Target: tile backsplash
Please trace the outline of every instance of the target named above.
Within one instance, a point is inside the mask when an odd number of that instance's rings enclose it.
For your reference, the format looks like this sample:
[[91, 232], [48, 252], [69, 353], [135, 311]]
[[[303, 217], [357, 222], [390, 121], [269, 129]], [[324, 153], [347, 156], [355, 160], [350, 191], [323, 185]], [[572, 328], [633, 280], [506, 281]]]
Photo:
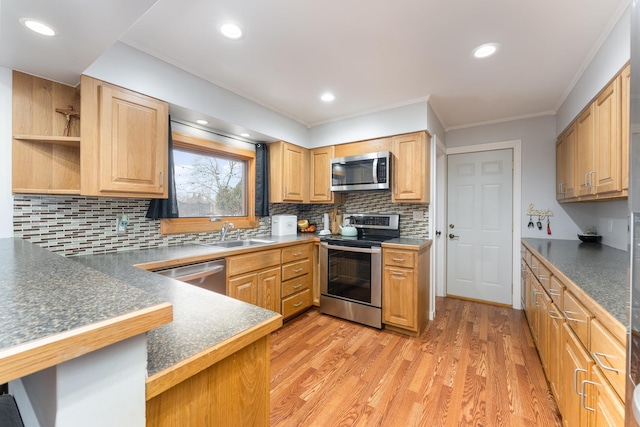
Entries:
[[[149, 200], [69, 196], [15, 195], [13, 227], [15, 236], [66, 256], [103, 253], [146, 248], [212, 241], [219, 238], [219, 233], [208, 232], [161, 236], [159, 221], [145, 218]], [[400, 231], [402, 237], [428, 238], [428, 205], [414, 204], [392, 204], [390, 192], [379, 191], [347, 194], [345, 204], [339, 207], [346, 213], [400, 213]], [[323, 214], [332, 210], [333, 205], [270, 204], [270, 214], [293, 214], [317, 223], [321, 229]], [[271, 231], [269, 218], [261, 218], [259, 228], [243, 231], [243, 237], [269, 235]], [[127, 233], [118, 235], [116, 231], [116, 215], [125, 214], [130, 218]], [[423, 219], [413, 220], [415, 211]]]

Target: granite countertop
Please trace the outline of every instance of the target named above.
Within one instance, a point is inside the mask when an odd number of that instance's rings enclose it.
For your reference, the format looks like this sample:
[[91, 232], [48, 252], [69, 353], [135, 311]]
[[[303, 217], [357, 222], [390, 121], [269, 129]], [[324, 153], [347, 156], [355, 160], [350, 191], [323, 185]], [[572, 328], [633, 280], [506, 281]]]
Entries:
[[629, 297], [629, 288], [627, 276], [628, 264], [628, 252], [612, 248], [601, 244], [583, 243], [579, 241], [525, 238], [523, 240], [571, 280], [613, 316], [624, 325], [627, 321], [627, 305]]
[[388, 246], [414, 246], [420, 249], [421, 247], [432, 244], [432, 240], [428, 239], [406, 238], [400, 237], [383, 242], [382, 245], [383, 247]]
[[0, 291], [2, 306], [0, 313], [0, 357], [19, 353], [21, 348], [30, 348], [46, 338], [47, 342], [68, 337], [69, 333], [83, 328], [84, 333], [91, 330], [90, 326], [161, 305], [168, 300], [150, 294], [125, 282], [72, 261], [64, 257], [17, 238], [2, 238], [0, 242]]
[[[138, 289], [173, 304], [174, 322], [148, 332], [148, 372], [151, 376], [205, 350], [250, 328], [280, 315], [274, 312], [219, 294], [184, 283], [136, 267], [133, 265], [175, 260], [187, 263], [194, 259], [218, 259], [241, 252], [246, 252], [247, 248], [232, 249], [196, 244], [127, 251], [109, 254], [78, 256], [71, 259], [113, 277], [128, 282]], [[276, 242], [271, 245], [259, 245], [249, 248], [253, 250], [266, 249], [276, 244], [312, 240], [312, 236], [288, 236], [282, 237], [267, 236], [261, 237]]]

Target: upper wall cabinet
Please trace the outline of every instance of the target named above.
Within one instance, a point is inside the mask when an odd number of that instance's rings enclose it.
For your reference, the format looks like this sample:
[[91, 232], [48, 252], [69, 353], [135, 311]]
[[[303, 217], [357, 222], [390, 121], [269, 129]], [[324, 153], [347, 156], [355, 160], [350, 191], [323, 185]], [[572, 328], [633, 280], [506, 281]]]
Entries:
[[[629, 108], [629, 73], [630, 67], [626, 66], [598, 95], [580, 114], [576, 119], [559, 138], [556, 150], [556, 169], [557, 199], [564, 202], [571, 201], [588, 201], [626, 198], [628, 194]], [[571, 144], [576, 145], [572, 150]]]
[[311, 170], [309, 186], [309, 201], [312, 203], [335, 203], [334, 193], [330, 190], [331, 182], [331, 160], [334, 156], [334, 146], [328, 146], [312, 149], [310, 152], [310, 164]]
[[81, 155], [81, 194], [99, 196], [167, 198], [168, 142], [168, 103], [82, 75], [81, 86], [81, 108], [84, 116], [81, 125], [82, 144]]
[[393, 182], [392, 201], [396, 203], [406, 202], [411, 203], [430, 203], [430, 136], [425, 132], [417, 132], [411, 134], [401, 135], [393, 137], [392, 142], [392, 150], [394, 162], [392, 166]]
[[308, 176], [309, 154], [307, 149], [282, 141], [269, 144], [269, 167], [270, 171], [269, 196], [269, 201], [273, 203], [291, 202], [298, 203], [303, 203], [308, 202]]
[[13, 71], [12, 96], [12, 192], [17, 193], [46, 194], [63, 194], [80, 195], [80, 123], [78, 119], [80, 111], [80, 97], [78, 89], [15, 71]]
[[14, 71], [13, 76], [13, 107], [12, 184], [14, 193], [89, 195], [93, 196], [163, 198], [167, 196], [168, 112], [167, 103], [84, 76], [78, 89]]

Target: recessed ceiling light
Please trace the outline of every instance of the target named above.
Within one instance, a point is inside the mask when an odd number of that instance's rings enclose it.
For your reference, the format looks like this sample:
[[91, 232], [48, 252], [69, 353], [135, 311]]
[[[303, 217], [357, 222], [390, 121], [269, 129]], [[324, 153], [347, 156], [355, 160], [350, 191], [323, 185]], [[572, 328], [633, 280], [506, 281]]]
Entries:
[[28, 18], [21, 18], [20, 21], [21, 23], [31, 30], [42, 35], [49, 36], [55, 36], [55, 31], [51, 27], [41, 22]]
[[328, 92], [321, 95], [320, 99], [325, 102], [331, 102], [335, 100], [335, 95], [331, 93]]
[[207, 125], [208, 123], [208, 121], [207, 120], [199, 119], [195, 121], [197, 122], [196, 123], [200, 124], [201, 125]]
[[496, 43], [487, 43], [474, 48], [473, 53], [474, 57], [479, 58], [485, 58], [491, 56], [496, 53], [500, 45]]
[[237, 25], [232, 23], [224, 23], [220, 28], [221, 34], [230, 39], [236, 40], [241, 38], [243, 36], [243, 32], [241, 28]]
[[244, 132], [245, 133], [240, 133], [240, 136], [248, 138], [251, 137], [251, 134]]

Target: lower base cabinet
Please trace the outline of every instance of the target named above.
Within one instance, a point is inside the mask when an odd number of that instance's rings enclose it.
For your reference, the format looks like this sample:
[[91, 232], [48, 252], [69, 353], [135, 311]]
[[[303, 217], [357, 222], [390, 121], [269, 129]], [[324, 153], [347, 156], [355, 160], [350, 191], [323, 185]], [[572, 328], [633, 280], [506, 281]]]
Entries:
[[415, 248], [410, 246], [390, 247], [383, 246], [382, 308], [382, 320], [386, 328], [410, 335], [417, 336], [421, 334], [427, 324], [429, 309], [429, 265], [430, 243], [420, 248]]
[[[542, 275], [537, 267], [542, 262], [524, 248], [522, 267], [522, 285], [524, 308], [529, 326], [541, 359], [549, 385], [559, 407], [564, 427], [624, 426], [624, 390], [626, 374], [626, 356], [624, 347], [619, 341], [620, 332], [614, 334], [592, 312], [581, 303], [580, 290], [573, 285], [569, 291], [567, 284], [546, 270]], [[540, 283], [540, 277], [546, 278], [545, 287]], [[527, 256], [532, 262], [526, 262]]]

